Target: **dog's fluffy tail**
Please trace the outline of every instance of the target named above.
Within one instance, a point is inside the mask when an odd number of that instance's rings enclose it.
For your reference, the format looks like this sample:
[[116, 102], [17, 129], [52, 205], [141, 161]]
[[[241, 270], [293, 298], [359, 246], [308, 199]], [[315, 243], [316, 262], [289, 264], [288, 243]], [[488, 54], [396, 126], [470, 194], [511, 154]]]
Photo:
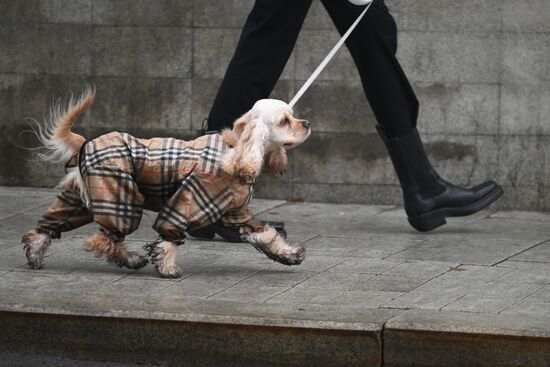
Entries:
[[86, 140], [83, 136], [72, 132], [72, 128], [78, 116], [88, 109], [92, 104], [95, 98], [95, 87], [91, 86], [87, 86], [84, 90], [80, 98], [71, 97], [66, 107], [60, 102], [53, 105], [50, 111], [49, 117], [43, 127], [38, 127], [37, 135], [40, 141], [50, 152], [39, 154], [40, 158], [47, 161], [60, 162], [65, 162], [70, 159], [73, 155], [78, 153], [81, 147]]
[[[37, 129], [33, 129], [39, 140], [44, 147], [48, 149], [47, 153], [38, 153], [39, 158], [46, 161], [57, 162], [66, 162], [73, 156], [79, 152], [86, 139], [81, 135], [72, 132], [72, 128], [77, 118], [91, 106], [95, 98], [95, 87], [91, 86], [86, 86], [80, 98], [71, 97], [66, 105], [60, 102], [58, 102], [51, 107], [49, 117], [43, 126], [37, 125]], [[85, 185], [78, 168], [72, 168], [61, 181], [58, 186], [70, 187], [78, 194], [85, 205], [89, 206], [90, 202]]]

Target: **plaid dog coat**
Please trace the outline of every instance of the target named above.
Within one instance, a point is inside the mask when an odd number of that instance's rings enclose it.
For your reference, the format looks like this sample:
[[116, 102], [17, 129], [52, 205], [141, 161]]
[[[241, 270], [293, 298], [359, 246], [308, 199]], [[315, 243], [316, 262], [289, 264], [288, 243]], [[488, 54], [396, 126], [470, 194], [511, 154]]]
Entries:
[[184, 240], [186, 230], [198, 228], [219, 221], [226, 225], [240, 225], [251, 221], [253, 217], [248, 205], [253, 192], [252, 183], [241, 183], [221, 169], [221, 159], [223, 154], [229, 147], [220, 134], [206, 135], [192, 141], [185, 141], [172, 138], [139, 139], [125, 133], [111, 132], [90, 141], [83, 145], [78, 158], [80, 171], [85, 183], [90, 202], [88, 208], [70, 188], [66, 187], [39, 222], [39, 228], [50, 232], [53, 238], [59, 237], [61, 233], [94, 221], [101, 225], [102, 229], [115, 239], [120, 240], [138, 228], [144, 208], [158, 212], [153, 227], [163, 239], [179, 243]]

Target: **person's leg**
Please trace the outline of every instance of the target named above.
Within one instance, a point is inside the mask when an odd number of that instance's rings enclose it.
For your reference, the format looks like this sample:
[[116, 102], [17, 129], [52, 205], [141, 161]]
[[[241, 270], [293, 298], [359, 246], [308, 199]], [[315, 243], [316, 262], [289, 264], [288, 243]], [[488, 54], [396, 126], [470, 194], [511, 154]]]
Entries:
[[[415, 128], [418, 115], [419, 104], [412, 88], [396, 57], [397, 45], [397, 30], [396, 23], [382, 0], [375, 0], [373, 4], [364, 18], [347, 40], [346, 44], [358, 69], [365, 93], [377, 120], [392, 137], [407, 135]], [[321, 0], [338, 30], [342, 34], [347, 30], [364, 9], [345, 1]]]
[[270, 95], [282, 72], [294, 47], [295, 43], [312, 0], [256, 0], [253, 8], [246, 21], [236, 49], [217, 94], [208, 118], [208, 130], [213, 131], [230, 128], [235, 120], [249, 110], [257, 100], [266, 98]]
[[[416, 230], [429, 231], [446, 223], [445, 217], [469, 215], [487, 207], [502, 195], [502, 188], [492, 181], [467, 189], [453, 185], [441, 178], [432, 167], [426, 154], [416, 128], [419, 107], [417, 99], [395, 55], [397, 50], [397, 27], [383, 0], [374, 0], [374, 4], [346, 43], [358, 69], [366, 95], [379, 124], [377, 128], [387, 148], [403, 191], [405, 209], [410, 223]], [[364, 8], [356, 6], [344, 1], [321, 0], [341, 34], [345, 32]]]

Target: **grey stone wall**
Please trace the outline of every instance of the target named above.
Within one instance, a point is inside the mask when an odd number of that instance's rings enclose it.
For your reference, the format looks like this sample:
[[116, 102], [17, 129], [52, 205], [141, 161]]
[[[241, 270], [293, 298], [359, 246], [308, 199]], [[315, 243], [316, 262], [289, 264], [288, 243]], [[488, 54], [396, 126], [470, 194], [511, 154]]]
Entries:
[[[30, 153], [17, 147], [36, 144], [31, 135], [19, 133], [25, 128], [25, 117], [41, 119], [50, 103], [70, 90], [77, 92], [84, 82], [94, 82], [98, 88], [98, 97], [94, 106], [79, 123], [79, 130], [89, 136], [115, 129], [128, 131], [139, 136], [168, 135], [185, 138], [196, 136], [211, 104], [253, 0], [1, 0], [0, 5], [0, 169], [0, 185], [53, 186], [62, 174], [60, 165], [35, 164]], [[399, 25], [399, 57], [421, 101], [419, 128], [425, 140], [429, 154], [441, 175], [456, 183], [468, 185], [493, 178], [505, 186], [506, 195], [497, 205], [508, 208], [550, 209], [550, 66], [550, 2], [546, 0], [528, 0], [520, 2], [509, 0], [386, 0]], [[312, 121], [314, 133], [306, 144], [291, 154], [290, 172], [282, 178], [263, 178], [256, 192], [262, 197], [304, 199], [310, 201], [374, 203], [400, 203], [400, 192], [390, 163], [374, 128], [375, 121], [362, 92], [357, 73], [347, 51], [343, 49], [299, 104], [298, 113]], [[275, 97], [288, 100], [339, 38], [318, 0], [315, 0], [294, 52], [274, 93]]]

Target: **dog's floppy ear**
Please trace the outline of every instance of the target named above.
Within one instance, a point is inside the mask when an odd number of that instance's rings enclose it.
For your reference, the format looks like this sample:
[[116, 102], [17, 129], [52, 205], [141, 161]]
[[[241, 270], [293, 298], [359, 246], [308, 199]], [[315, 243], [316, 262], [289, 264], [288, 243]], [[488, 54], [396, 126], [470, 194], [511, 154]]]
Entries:
[[265, 149], [265, 144], [269, 135], [268, 129], [261, 119], [257, 118], [252, 118], [252, 114], [248, 113], [235, 122], [233, 131], [237, 140], [235, 146], [225, 155], [222, 165], [223, 169], [230, 174], [234, 175], [238, 179], [242, 181], [249, 182], [259, 175], [263, 164]]
[[251, 112], [248, 112], [242, 116], [234, 122], [233, 127], [233, 131], [237, 139], [239, 139], [243, 132], [247, 124], [252, 120], [252, 116]]
[[264, 166], [264, 170], [269, 174], [274, 176], [277, 175], [281, 175], [287, 171], [288, 163], [286, 151], [283, 147], [277, 147], [266, 155]]
[[227, 128], [222, 130], [222, 135], [224, 139], [227, 143], [232, 148], [236, 146], [238, 140], [242, 134], [246, 125], [250, 121], [251, 117], [250, 111], [235, 121], [233, 125], [232, 129]]

